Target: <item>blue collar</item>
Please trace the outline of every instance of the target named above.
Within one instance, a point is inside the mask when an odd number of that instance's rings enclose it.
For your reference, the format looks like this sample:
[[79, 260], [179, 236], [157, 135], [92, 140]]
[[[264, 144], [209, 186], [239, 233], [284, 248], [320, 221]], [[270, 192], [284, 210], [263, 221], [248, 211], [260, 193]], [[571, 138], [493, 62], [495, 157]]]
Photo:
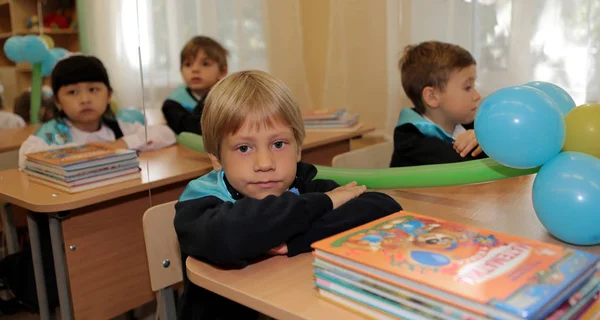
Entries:
[[[228, 184], [224, 175], [224, 171], [222, 170], [217, 171], [213, 170], [207, 174], [189, 182], [180, 197], [178, 201], [184, 201], [206, 197], [213, 196], [218, 198], [225, 202], [230, 202], [234, 203], [244, 197], [232, 188], [228, 188]], [[295, 187], [288, 189], [288, 191], [299, 195], [299, 190]], [[233, 196], [230, 190], [233, 190], [236, 196]]]
[[48, 145], [63, 145], [69, 143], [73, 141], [71, 136], [69, 127], [65, 121], [58, 119], [54, 119], [45, 123], [36, 131], [35, 136], [42, 138]]
[[401, 110], [398, 122], [396, 126], [397, 127], [408, 123], [413, 125], [424, 135], [428, 137], [435, 137], [440, 139], [451, 143], [454, 141], [453, 137], [436, 124], [426, 119], [411, 108], [406, 107]]

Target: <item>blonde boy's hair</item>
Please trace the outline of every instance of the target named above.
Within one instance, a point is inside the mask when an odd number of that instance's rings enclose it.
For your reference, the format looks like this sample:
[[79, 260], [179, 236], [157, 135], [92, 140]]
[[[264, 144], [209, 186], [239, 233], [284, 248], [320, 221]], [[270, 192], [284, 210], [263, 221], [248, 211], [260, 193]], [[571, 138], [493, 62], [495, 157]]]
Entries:
[[275, 122], [280, 121], [291, 127], [298, 146], [301, 146], [305, 136], [305, 130], [300, 108], [289, 90], [284, 83], [265, 72], [256, 70], [250, 70], [233, 73], [219, 81], [211, 90], [207, 97], [201, 120], [201, 124], [205, 151], [220, 159], [221, 143], [227, 135], [234, 134], [241, 128], [245, 121], [249, 121], [254, 128], [272, 126]]

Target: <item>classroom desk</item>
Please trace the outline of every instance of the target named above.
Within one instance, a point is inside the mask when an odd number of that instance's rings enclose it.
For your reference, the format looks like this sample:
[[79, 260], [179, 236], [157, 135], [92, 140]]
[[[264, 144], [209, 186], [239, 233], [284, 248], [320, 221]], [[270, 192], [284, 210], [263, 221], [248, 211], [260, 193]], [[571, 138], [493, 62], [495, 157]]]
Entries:
[[34, 134], [40, 125], [38, 124], [36, 125], [29, 125], [21, 128], [17, 128], [0, 130], [0, 153], [19, 149], [21, 144], [31, 135]]
[[307, 131], [303, 145], [302, 156], [302, 161], [318, 165], [331, 166], [333, 157], [339, 154], [350, 151], [350, 141], [353, 139], [358, 138], [367, 133], [374, 131], [376, 127], [364, 125], [357, 130], [350, 132], [322, 131]]
[[[149, 207], [177, 199], [189, 181], [212, 170], [208, 157], [176, 145], [162, 150], [140, 153], [140, 162], [142, 170], [142, 178], [75, 194], [69, 194], [35, 183], [29, 182], [25, 174], [15, 169], [0, 171], [0, 200], [32, 211], [28, 215], [28, 225], [34, 260], [39, 299], [42, 303], [41, 318], [46, 320], [49, 316], [43, 278], [50, 275], [44, 275], [42, 267], [38, 220], [49, 218], [50, 232], [61, 306], [61, 319], [84, 318], [111, 318], [153, 300], [155, 295], [151, 291], [143, 238], [142, 216]], [[329, 147], [340, 152], [342, 144], [349, 149], [349, 140], [373, 129], [368, 127], [362, 130], [349, 133], [308, 133], [303, 149], [303, 160], [311, 159], [331, 163], [331, 159], [335, 154]]]
[[[303, 254], [290, 259], [282, 256], [272, 258], [240, 270], [228, 271], [220, 270], [192, 258], [188, 258], [186, 264], [188, 277], [194, 283], [277, 319], [360, 319], [358, 315], [319, 298], [313, 283], [312, 254]], [[484, 228], [566, 246], [572, 247], [556, 240], [548, 234], [536, 217], [532, 206], [531, 191], [534, 175], [481, 184], [439, 188], [392, 190], [384, 191], [398, 200], [405, 210]], [[578, 247], [576, 248], [600, 255], [600, 246]]]
[[39, 128], [39, 125], [33, 125], [21, 128], [7, 129], [0, 130], [0, 170], [12, 169], [18, 167], [18, 152], [21, 144], [32, 134]]

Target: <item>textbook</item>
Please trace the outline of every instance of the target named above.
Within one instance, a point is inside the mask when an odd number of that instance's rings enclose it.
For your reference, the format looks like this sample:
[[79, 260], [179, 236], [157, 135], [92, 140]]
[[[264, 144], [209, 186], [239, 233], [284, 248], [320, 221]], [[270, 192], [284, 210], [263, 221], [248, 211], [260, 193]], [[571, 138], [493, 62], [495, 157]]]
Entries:
[[405, 211], [401, 211], [314, 243], [315, 269], [318, 288], [327, 290], [321, 283], [335, 284], [353, 290], [357, 288], [371, 294], [377, 290], [368, 290], [375, 285], [386, 285], [389, 294], [390, 288], [418, 300], [422, 300], [440, 308], [428, 307], [429, 314], [445, 306], [462, 315], [457, 319], [474, 318], [481, 316], [505, 319], [542, 319], [549, 315], [592, 279], [597, 270], [600, 257], [585, 252], [551, 244], [456, 223]]

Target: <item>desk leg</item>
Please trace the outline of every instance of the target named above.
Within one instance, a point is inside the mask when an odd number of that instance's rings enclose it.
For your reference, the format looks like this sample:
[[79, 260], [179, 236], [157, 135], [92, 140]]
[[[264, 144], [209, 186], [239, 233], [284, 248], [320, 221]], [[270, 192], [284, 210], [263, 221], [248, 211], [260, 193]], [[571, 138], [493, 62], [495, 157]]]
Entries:
[[46, 285], [42, 258], [39, 227], [33, 213], [29, 212], [27, 213], [28, 220], [28, 227], [30, 239], [30, 243], [32, 252], [32, 257], [38, 302], [41, 320], [46, 320], [50, 319], [50, 312], [48, 303]]
[[7, 243], [7, 253], [11, 254], [15, 253], [19, 251], [19, 247], [17, 237], [16, 229], [14, 223], [11, 204], [7, 203], [0, 203], [0, 211], [3, 228], [3, 232], [5, 236]]
[[158, 291], [157, 296], [158, 310], [159, 318], [162, 320], [176, 320], [176, 309], [175, 304], [174, 293], [172, 287], [167, 287]]
[[64, 248], [61, 221], [58, 219], [53, 217], [49, 217], [49, 226], [52, 245], [53, 258], [54, 262], [57, 282], [57, 286], [61, 313], [61, 320], [69, 320], [73, 319], [73, 315], [69, 289], [68, 278]]

